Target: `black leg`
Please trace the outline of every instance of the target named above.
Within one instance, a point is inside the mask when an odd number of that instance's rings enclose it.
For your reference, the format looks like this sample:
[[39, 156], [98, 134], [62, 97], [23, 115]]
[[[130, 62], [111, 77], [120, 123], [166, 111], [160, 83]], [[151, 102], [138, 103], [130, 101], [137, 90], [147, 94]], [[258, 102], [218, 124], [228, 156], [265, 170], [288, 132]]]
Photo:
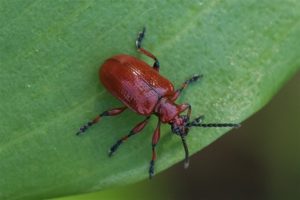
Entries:
[[99, 121], [102, 117], [109, 116], [114, 116], [119, 114], [123, 112], [127, 107], [125, 105], [124, 107], [116, 108], [106, 111], [105, 111], [96, 117], [91, 121], [90, 121], [81, 127], [77, 133], [76, 134], [76, 135], [80, 135], [84, 133], [87, 129], [98, 122], [99, 122]]
[[149, 120], [150, 116], [148, 117], [144, 120], [138, 124], [131, 130], [129, 134], [126, 135], [120, 139], [110, 148], [109, 152], [109, 156], [112, 156], [117, 149], [118, 149], [120, 145], [130, 137], [133, 135], [134, 135], [138, 133], [143, 130], [143, 129], [147, 124]]
[[198, 80], [204, 76], [202, 75], [196, 75], [198, 74], [194, 75], [189, 79], [184, 82], [180, 88], [176, 90], [172, 98], [170, 99], [173, 101], [174, 101], [179, 97], [181, 93], [189, 84], [194, 82]]
[[151, 179], [153, 177], [154, 173], [154, 167], [156, 159], [156, 149], [155, 149], [158, 142], [160, 138], [160, 121], [159, 121], [153, 135], [152, 140], [152, 158], [150, 162], [149, 173], [149, 178]]
[[160, 71], [159, 70], [160, 65], [158, 60], [153, 54], [141, 47], [142, 42], [145, 36], [146, 27], [145, 29], [145, 26], [141, 32], [139, 32], [136, 42], [136, 46], [137, 50], [141, 52], [143, 54], [153, 59], [154, 61], [153, 67], [156, 71]]

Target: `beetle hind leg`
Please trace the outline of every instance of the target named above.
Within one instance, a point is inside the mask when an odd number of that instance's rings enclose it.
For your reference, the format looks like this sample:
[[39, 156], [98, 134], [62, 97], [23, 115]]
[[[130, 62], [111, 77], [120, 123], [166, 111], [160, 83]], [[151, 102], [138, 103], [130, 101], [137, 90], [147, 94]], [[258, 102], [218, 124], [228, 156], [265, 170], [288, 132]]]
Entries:
[[149, 173], [149, 178], [151, 179], [153, 177], [154, 173], [154, 167], [156, 159], [156, 146], [160, 138], [160, 121], [159, 121], [153, 135], [152, 140], [152, 158], [150, 162]]
[[99, 122], [99, 121], [102, 117], [109, 116], [114, 116], [120, 114], [125, 110], [126, 110], [127, 107], [125, 106], [123, 107], [115, 108], [110, 110], [104, 111], [104, 112], [100, 114], [92, 120], [87, 123], [81, 127], [77, 133], [76, 134], [76, 135], [80, 135], [82, 134], [89, 128], [98, 122]]
[[156, 69], [154, 70], [159, 71], [160, 64], [159, 63], [158, 59], [153, 54], [141, 47], [142, 43], [143, 40], [145, 36], [146, 28], [144, 27], [142, 31], [138, 33], [138, 36], [136, 40], [136, 47], [139, 52], [153, 59], [154, 60], [153, 69]]

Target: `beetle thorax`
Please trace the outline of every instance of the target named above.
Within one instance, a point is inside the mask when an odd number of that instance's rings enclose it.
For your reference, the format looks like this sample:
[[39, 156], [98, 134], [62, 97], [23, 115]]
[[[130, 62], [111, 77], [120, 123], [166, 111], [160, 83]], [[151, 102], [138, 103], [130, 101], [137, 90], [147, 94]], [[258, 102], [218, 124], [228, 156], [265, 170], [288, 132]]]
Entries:
[[163, 123], [168, 123], [178, 115], [180, 110], [179, 109], [177, 104], [176, 104], [172, 101], [165, 97], [162, 97], [158, 102], [156, 106], [155, 107], [155, 113]]

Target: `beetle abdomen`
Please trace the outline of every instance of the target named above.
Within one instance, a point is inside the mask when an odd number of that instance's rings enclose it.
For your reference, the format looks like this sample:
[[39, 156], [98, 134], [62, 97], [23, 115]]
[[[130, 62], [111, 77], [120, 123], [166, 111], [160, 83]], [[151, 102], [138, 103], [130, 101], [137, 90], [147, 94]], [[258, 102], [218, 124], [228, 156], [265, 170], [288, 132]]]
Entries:
[[101, 68], [100, 67], [99, 76], [101, 81], [108, 91], [120, 100], [127, 106], [136, 112], [142, 115], [150, 115], [158, 101], [161, 96], [167, 96], [173, 94], [174, 89], [172, 83], [163, 77], [155, 70], [146, 63], [131, 56], [125, 55], [117, 55], [105, 61]]

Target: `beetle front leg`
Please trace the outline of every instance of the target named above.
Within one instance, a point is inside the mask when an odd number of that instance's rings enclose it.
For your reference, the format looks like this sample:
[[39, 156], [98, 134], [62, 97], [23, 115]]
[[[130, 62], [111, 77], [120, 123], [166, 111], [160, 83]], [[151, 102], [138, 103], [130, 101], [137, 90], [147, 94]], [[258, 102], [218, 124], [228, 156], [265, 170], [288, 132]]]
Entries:
[[123, 107], [116, 108], [109, 110], [105, 111], [96, 117], [91, 121], [90, 121], [81, 127], [77, 133], [75, 134], [78, 135], [83, 134], [87, 129], [98, 122], [99, 122], [99, 121], [102, 117], [109, 116], [114, 116], [120, 114], [126, 109], [128, 108], [125, 106]]
[[192, 109], [190, 104], [186, 103], [179, 105], [180, 112], [178, 113], [181, 113], [187, 110], [187, 117], [189, 121], [190, 118]]
[[154, 167], [156, 159], [156, 149], [155, 149], [158, 142], [160, 138], [160, 121], [158, 121], [158, 123], [153, 135], [152, 140], [152, 158], [150, 162], [149, 173], [149, 178], [151, 179], [153, 177], [154, 173]]
[[126, 135], [120, 139], [110, 148], [109, 153], [110, 158], [124, 141], [125, 141], [130, 137], [138, 133], [143, 130], [143, 129], [147, 124], [149, 121], [150, 116], [147, 117], [147, 118], [135, 126], [130, 132], [130, 133]]
[[185, 81], [179, 89], [177, 89], [171, 98], [172, 101], [174, 101], [179, 97], [181, 93], [190, 83], [194, 82], [203, 77], [203, 75], [198, 75], [196, 74], [194, 75], [189, 79]]
[[154, 55], [143, 48], [141, 46], [143, 40], [145, 36], [146, 27], [145, 29], [145, 26], [141, 32], [139, 32], [138, 37], [136, 40], [136, 46], [137, 50], [141, 52], [143, 54], [153, 59], [154, 60], [153, 69], [154, 69], [159, 72], [159, 69], [160, 65], [158, 60]]

